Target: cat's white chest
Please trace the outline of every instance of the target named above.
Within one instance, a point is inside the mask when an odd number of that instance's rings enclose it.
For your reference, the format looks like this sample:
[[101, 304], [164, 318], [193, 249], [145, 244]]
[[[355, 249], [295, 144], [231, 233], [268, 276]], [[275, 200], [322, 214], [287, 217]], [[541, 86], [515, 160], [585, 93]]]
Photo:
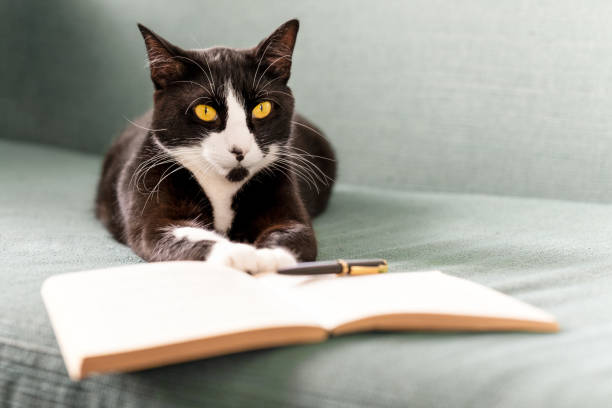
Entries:
[[235, 214], [232, 208], [233, 198], [247, 179], [240, 182], [231, 182], [224, 177], [214, 172], [203, 172], [195, 171], [194, 174], [198, 182], [206, 194], [212, 206], [214, 223], [213, 224], [215, 230], [220, 233], [226, 234], [231, 227]]
[[215, 231], [222, 234], [226, 234], [231, 227], [235, 215], [232, 205], [234, 197], [239, 190], [251, 178], [251, 173], [241, 181], [237, 182], [231, 182], [224, 176], [212, 169], [210, 164], [205, 162], [202, 156], [202, 150], [201, 146], [178, 148], [171, 150], [165, 148], [157, 141], [158, 146], [166, 151], [193, 174], [208, 198], [212, 207], [213, 217], [213, 226]]

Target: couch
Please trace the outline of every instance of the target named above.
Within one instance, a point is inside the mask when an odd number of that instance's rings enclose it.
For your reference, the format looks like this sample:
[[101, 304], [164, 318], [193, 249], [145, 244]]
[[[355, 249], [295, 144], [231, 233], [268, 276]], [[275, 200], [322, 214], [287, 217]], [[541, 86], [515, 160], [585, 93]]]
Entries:
[[[612, 400], [612, 110], [612, 4], [603, 1], [527, 3], [500, 0], [382, 2], [350, 1], [255, 2], [58, 0], [2, 3], [0, 120], [0, 405], [10, 407], [190, 407], [194, 406], [335, 407], [609, 407]], [[329, 209], [315, 221], [321, 259], [368, 257], [388, 258], [392, 271], [434, 269], [479, 282], [556, 314], [562, 330], [556, 334], [500, 333], [366, 333], [331, 339], [324, 343], [249, 352], [130, 373], [98, 376], [74, 383], [68, 378], [39, 293], [42, 280], [57, 273], [142, 262], [128, 248], [114, 241], [93, 215], [93, 200], [102, 154], [127, 121], [150, 106], [152, 89], [146, 69], [144, 47], [135, 23], [142, 22], [177, 44], [195, 48], [223, 44], [239, 47], [252, 46], [282, 22], [295, 16], [302, 19], [291, 83], [299, 111], [321, 126], [335, 145], [339, 158], [339, 177]]]

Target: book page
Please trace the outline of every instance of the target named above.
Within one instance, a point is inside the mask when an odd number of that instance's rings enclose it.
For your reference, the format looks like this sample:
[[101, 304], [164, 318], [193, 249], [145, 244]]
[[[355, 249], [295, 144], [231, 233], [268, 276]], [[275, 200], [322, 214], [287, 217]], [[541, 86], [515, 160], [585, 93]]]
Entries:
[[[260, 283], [273, 288], [291, 298], [294, 304], [315, 315], [321, 326], [331, 331], [352, 322], [377, 316], [390, 315], [422, 315], [424, 322], [418, 328], [427, 328], [427, 316], [432, 315], [450, 316], [451, 320], [447, 319], [441, 322], [438, 328], [469, 328], [470, 319], [461, 324], [457, 324], [458, 318], [453, 322], [452, 317], [457, 316], [493, 319], [501, 319], [541, 323], [545, 332], [548, 327], [552, 332], [556, 328], [555, 317], [541, 310], [481, 285], [435, 271], [430, 272], [410, 272], [338, 277], [333, 275], [321, 276], [305, 276], [299, 277], [276, 275], [267, 275], [260, 278]], [[483, 330], [488, 328], [481, 323], [487, 319], [473, 319], [474, 329]], [[377, 328], [375, 319], [369, 323], [372, 330]], [[496, 329], [495, 325], [491, 324], [490, 329]], [[392, 327], [401, 326], [400, 322]], [[526, 329], [532, 326], [526, 325]]]
[[87, 357], [116, 354], [232, 333], [271, 328], [301, 326], [316, 326], [318, 332], [323, 332], [313, 319], [275, 296], [272, 290], [256, 282], [254, 278], [240, 271], [200, 262], [169, 262], [143, 264], [100, 270], [65, 274], [51, 277], [43, 284], [42, 295], [70, 374], [79, 379], [82, 361]]

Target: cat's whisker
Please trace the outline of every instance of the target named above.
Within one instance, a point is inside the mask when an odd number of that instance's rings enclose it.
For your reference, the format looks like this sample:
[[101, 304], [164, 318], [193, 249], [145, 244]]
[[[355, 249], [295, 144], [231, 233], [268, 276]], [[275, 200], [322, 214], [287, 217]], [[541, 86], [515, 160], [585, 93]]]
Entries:
[[293, 178], [293, 173], [285, 171], [285, 170], [277, 166], [272, 167], [277, 171], [279, 172], [287, 178], [290, 182], [294, 182], [295, 180], [294, 176]]
[[266, 54], [268, 49], [273, 42], [274, 41], [270, 41], [266, 46], [266, 47], [259, 60], [255, 73], [253, 77], [253, 81], [252, 88], [255, 89], [255, 80], [262, 61]]
[[204, 58], [204, 59], [206, 63], [211, 77], [212, 83], [213, 93], [216, 92], [216, 87], [210, 66], [207, 58]]
[[148, 190], [145, 180], [149, 171], [155, 167], [166, 164], [177, 162], [164, 148], [159, 142], [156, 146], [157, 153], [142, 162], [135, 170], [130, 181], [129, 185], [135, 184], [134, 185], [139, 193], [144, 193], [140, 188], [140, 182], [142, 179], [145, 192]]
[[290, 94], [282, 91], [269, 90], [267, 89], [270, 84], [276, 80], [281, 78], [283, 77], [278, 76], [269, 81], [256, 92], [256, 98], [257, 98], [264, 95], [265, 94], [267, 96], [271, 93], [275, 92], [280, 93], [282, 93], [291, 97], [293, 97], [294, 96]]
[[194, 42], [198, 45], [199, 48], [200, 46], [200, 50], [204, 51], [205, 50], [205, 46], [204, 48], [200, 42], [199, 42], [195, 36], [195, 35], [192, 34], [191, 37]]
[[[169, 177], [173, 174], [180, 170], [186, 168], [179, 162], [175, 161], [174, 164], [170, 165], [162, 174], [159, 179], [157, 183], [149, 193], [141, 211], [141, 215], [143, 214], [146, 207], [149, 201], [153, 194], [157, 193], [157, 199], [159, 203], [159, 194], [161, 185], [164, 180]], [[189, 159], [186, 159], [187, 165], [189, 165]], [[173, 168], [174, 166], [178, 166], [175, 170]], [[174, 170], [170, 171], [172, 169]]]
[[155, 161], [161, 158], [161, 157], [165, 157], [165, 153], [161, 154], [156, 154], [140, 163], [135, 170], [135, 172], [138, 172], [140, 168], [141, 168], [149, 164], [150, 163]]
[[320, 177], [326, 182], [327, 180], [332, 181], [334, 180], [324, 172], [321, 168], [311, 161], [303, 157], [297, 156], [287, 156], [293, 161], [295, 161], [297, 165], [301, 165], [302, 166], [307, 167]]
[[290, 182], [294, 182], [294, 180], [291, 176], [292, 173], [288, 173], [284, 170], [285, 169], [276, 164], [278, 163], [273, 163], [272, 165], [268, 167], [269, 170], [272, 175], [274, 175], [273, 169], [274, 170], [276, 170], [286, 177]]
[[297, 150], [304, 153], [302, 154], [310, 157], [322, 159], [333, 162], [337, 161], [335, 159], [318, 155], [315, 155], [303, 149], [293, 146], [285, 146], [282, 148], [288, 149], [292, 149]]
[[265, 83], [261, 88], [261, 91], [266, 91], [267, 87], [273, 82], [281, 78], [281, 76], [278, 76], [274, 78]]
[[[204, 99], [209, 99], [209, 97], [207, 96], [201, 96], [195, 99], [190, 103], [185, 111], [185, 115], [187, 115], [187, 114], [193, 105], [193, 104], [199, 100]], [[188, 140], [196, 140], [194, 139], [185, 139]]]
[[136, 123], [124, 116], [123, 116], [125, 120], [126, 120], [133, 125], [141, 129], [153, 132], [157, 132], [166, 131], [169, 129], [154, 129], [148, 128], [137, 123]]
[[169, 157], [167, 153], [162, 151], [160, 151], [149, 158], [145, 160], [141, 163], [141, 166], [144, 165], [148, 164], [162, 158], [166, 158]]
[[[184, 167], [179, 163], [175, 162], [166, 168], [162, 174], [160, 176], [157, 182], [151, 191], [151, 192], [156, 193], [154, 192], [159, 192], [159, 188], [161, 184], [162, 181], [167, 177], [166, 174], [171, 170], [170, 174], [177, 170]], [[179, 167], [175, 170], [171, 171], [175, 166]]]
[[150, 197], [153, 192], [153, 189], [149, 189], [146, 184], [146, 180], [144, 186], [144, 191], [139, 188], [137, 188], [138, 193], [142, 194], [143, 195], [147, 194], [147, 199], [142, 209], [144, 212], [144, 210], [146, 207]]
[[316, 164], [304, 157], [304, 155], [286, 153], [288, 157], [298, 161], [305, 166], [307, 166], [317, 172], [322, 176], [328, 180], [333, 182], [333, 179], [320, 169]]
[[303, 163], [313, 167], [320, 172], [324, 173], [313, 161], [309, 159], [310, 157], [315, 158], [324, 159], [335, 163], [335, 159], [328, 158], [321, 156], [313, 155], [309, 153], [304, 153], [292, 152], [287, 149], [282, 152], [286, 156], [298, 160]]
[[255, 89], [259, 87], [259, 84], [261, 80], [269, 69], [276, 63], [281, 60], [286, 58], [290, 60], [292, 59], [292, 58], [291, 54], [285, 54], [287, 55], [283, 55], [278, 58], [275, 59], [272, 63], [268, 65], [264, 71], [260, 76], [258, 81], [255, 87]]
[[319, 182], [324, 182], [315, 176], [317, 175], [313, 175], [312, 171], [291, 161], [286, 161], [288, 162], [285, 162], [288, 166], [289, 167], [297, 173], [302, 175], [306, 178], [311, 181], [313, 185], [317, 186], [317, 180], [321, 181]]
[[287, 160], [279, 159], [275, 163], [287, 170], [293, 172], [297, 176], [307, 183], [308, 185], [314, 187], [318, 194], [319, 190], [316, 181], [308, 172], [304, 172], [303, 170], [298, 168], [293, 162]]
[[[206, 72], [199, 63], [190, 58], [183, 56], [174, 56], [171, 58], [181, 58], [189, 61], [197, 66], [204, 74], [208, 80], [212, 90], [214, 90], [214, 82], [212, 79], [212, 71], [210, 75], [210, 77]], [[204, 58], [207, 64], [208, 65], [206, 58]], [[210, 66], [209, 69], [210, 71]]]
[[200, 83], [194, 81], [186, 80], [176, 80], [178, 81], [173, 81], [173, 83], [186, 83], [194, 85], [199, 87], [205, 91], [206, 91], [208, 95], [212, 95], [212, 93], [211, 89], [207, 88], [203, 85]]
[[255, 96], [256, 99], [261, 98], [265, 98], [273, 101], [279, 106], [282, 108], [283, 105], [277, 100], [269, 96], [267, 91], [259, 91]]
[[296, 125], [301, 126], [309, 130], [322, 137], [324, 137], [321, 133], [311, 127], [299, 122], [291, 120], [293, 121], [290, 122]]
[[[141, 193], [145, 193], [149, 191], [149, 190], [146, 183], [146, 178], [149, 171], [155, 167], [166, 164], [170, 164], [175, 162], [175, 160], [170, 159], [161, 162], [157, 162], [147, 167], [144, 170], [139, 176], [136, 180], [135, 185], [137, 191]], [[144, 191], [143, 192], [140, 188], [141, 182], [144, 189]]]
[[138, 186], [139, 181], [142, 176], [152, 168], [162, 164], [169, 158], [164, 152], [163, 154], [159, 154], [152, 157], [148, 159], [143, 162], [135, 169], [134, 173], [131, 178], [129, 185], [131, 186], [135, 179], [135, 185]]
[[326, 175], [322, 173], [320, 174], [318, 173], [313, 169], [304, 165], [298, 164], [294, 162], [293, 161], [294, 166], [304, 172], [308, 174], [309, 174], [310, 177], [315, 179], [324, 185], [328, 185], [330, 181], [334, 181], [333, 180], [329, 180], [322, 176]]
[[293, 98], [293, 95], [289, 93], [283, 91], [275, 90], [267, 90], [264, 92], [269, 93], [279, 93], [290, 97]]
[[318, 194], [319, 190], [317, 184], [306, 176], [305, 176], [294, 168], [294, 167], [289, 166], [289, 167], [285, 169], [293, 174], [298, 178], [304, 181], [309, 188], [316, 191]]
[[[329, 182], [333, 180], [323, 172], [317, 166], [312, 163], [308, 161], [304, 162], [296, 162], [294, 157], [294, 160], [287, 160], [290, 162], [296, 167], [307, 173], [318, 180], [325, 185], [328, 185]], [[319, 175], [317, 171], [320, 173]]]
[[156, 192], [157, 194], [157, 199], [159, 203], [159, 195], [161, 183], [167, 178], [178, 171], [184, 169], [183, 165], [178, 164], [178, 168], [170, 172], [166, 175], [163, 175], [173, 166], [170, 166], [162, 176], [154, 188], [152, 192]]

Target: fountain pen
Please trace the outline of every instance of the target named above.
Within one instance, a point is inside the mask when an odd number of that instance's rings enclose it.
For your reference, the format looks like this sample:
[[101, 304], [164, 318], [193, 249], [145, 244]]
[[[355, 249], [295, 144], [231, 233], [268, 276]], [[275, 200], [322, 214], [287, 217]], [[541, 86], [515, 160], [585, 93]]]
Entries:
[[291, 267], [279, 269], [276, 273], [284, 275], [313, 275], [326, 274], [349, 275], [366, 275], [371, 274], [384, 273], [388, 271], [388, 265], [386, 260], [382, 259], [370, 259], [348, 260], [339, 259], [332, 261], [303, 262]]

